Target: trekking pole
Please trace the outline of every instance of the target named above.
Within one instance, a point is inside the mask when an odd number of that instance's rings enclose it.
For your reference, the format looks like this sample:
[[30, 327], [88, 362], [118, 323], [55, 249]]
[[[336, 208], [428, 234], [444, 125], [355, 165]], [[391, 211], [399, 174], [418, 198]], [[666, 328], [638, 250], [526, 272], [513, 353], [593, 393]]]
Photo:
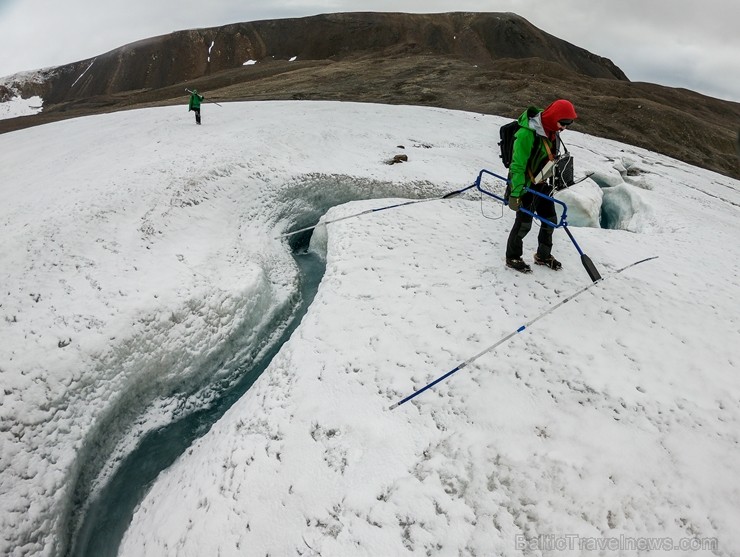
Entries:
[[[216, 105], [220, 107], [222, 107], [222, 105], [216, 102], [209, 99], [205, 99], [205, 97], [202, 99], [206, 102], [208, 102]], [[190, 90], [186, 88], [186, 92], [192, 94], [194, 93]]]
[[[564, 202], [530, 188], [526, 188], [526, 191], [551, 201], [561, 206], [563, 211], [559, 222], [555, 223], [521, 206], [518, 210], [538, 220], [542, 223], [553, 228], [563, 228], [566, 232], [581, 257], [582, 264], [593, 282], [599, 281], [601, 276], [590, 257], [583, 252], [568, 228], [567, 223], [567, 206]], [[481, 169], [475, 184], [478, 190], [504, 204], [508, 204], [504, 198], [486, 190], [481, 187], [481, 182], [483, 174], [488, 174], [507, 183], [510, 180], [485, 169]]]
[[[473, 356], [446, 373], [413, 393], [390, 406], [388, 410], [392, 410], [409, 401], [449, 377], [455, 373], [507, 341], [516, 335], [524, 331], [533, 324], [571, 300], [593, 287], [597, 282], [605, 280], [600, 277], [598, 280], [588, 284], [578, 290], [560, 301], [496, 342]], [[634, 262], [621, 268], [607, 276], [606, 278], [617, 275], [630, 268], [642, 263], [656, 259], [658, 256], [651, 256]]]
[[451, 198], [461, 194], [466, 191], [476, 186], [476, 184], [473, 184], [460, 190], [456, 190], [439, 197], [421, 199], [408, 201], [391, 205], [367, 210], [335, 219], [329, 220], [321, 223], [278, 235], [276, 238], [286, 237], [310, 230], [314, 229], [322, 224], [325, 225], [360, 216], [389, 209], [397, 208], [414, 204]]

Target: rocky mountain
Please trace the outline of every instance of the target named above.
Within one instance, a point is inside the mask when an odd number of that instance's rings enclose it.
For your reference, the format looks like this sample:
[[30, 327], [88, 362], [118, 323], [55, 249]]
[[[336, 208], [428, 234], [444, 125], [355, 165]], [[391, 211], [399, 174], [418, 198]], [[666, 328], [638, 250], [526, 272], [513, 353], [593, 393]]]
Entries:
[[196, 87], [214, 101], [287, 99], [336, 100], [421, 105], [516, 116], [529, 104], [544, 106], [559, 96], [573, 100], [580, 115], [576, 130], [648, 148], [704, 168], [740, 178], [734, 145], [740, 120], [740, 104], [716, 99], [687, 90], [631, 81], [613, 62], [552, 36], [512, 13], [447, 13], [443, 14], [344, 13], [292, 19], [268, 20], [177, 32], [133, 43], [93, 58], [37, 72], [31, 80], [28, 75], [7, 79], [0, 97], [19, 94], [44, 98], [44, 111], [37, 115], [0, 121], [0, 133], [70, 117], [139, 107], [186, 103], [184, 87]]

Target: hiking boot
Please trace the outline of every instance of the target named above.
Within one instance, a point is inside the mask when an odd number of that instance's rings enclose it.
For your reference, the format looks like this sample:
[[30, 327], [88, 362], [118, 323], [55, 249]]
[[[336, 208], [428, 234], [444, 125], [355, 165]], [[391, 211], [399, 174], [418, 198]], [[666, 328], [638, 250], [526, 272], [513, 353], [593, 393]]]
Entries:
[[563, 265], [551, 255], [545, 258], [540, 257], [536, 252], [534, 258], [534, 262], [538, 265], [544, 265], [554, 270], [559, 270]]
[[506, 258], [506, 266], [523, 273], [531, 273], [532, 271], [531, 267], [525, 262], [521, 258], [511, 259]]

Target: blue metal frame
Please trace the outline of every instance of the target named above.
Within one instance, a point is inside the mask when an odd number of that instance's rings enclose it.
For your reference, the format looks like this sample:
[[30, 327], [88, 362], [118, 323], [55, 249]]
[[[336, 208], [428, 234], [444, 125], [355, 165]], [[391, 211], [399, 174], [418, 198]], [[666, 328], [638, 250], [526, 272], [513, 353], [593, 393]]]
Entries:
[[[596, 276], [598, 276], [598, 272], [588, 258], [583, 252], [568, 228], [567, 217], [567, 205], [561, 201], [545, 194], [527, 187], [525, 191], [551, 201], [562, 207], [562, 214], [557, 224], [547, 219], [542, 217], [527, 209], [520, 207], [518, 210], [528, 215], [553, 228], [563, 228], [567, 234], [580, 255], [592, 279]], [[474, 184], [480, 192], [489, 196], [506, 205], [507, 201], [504, 198], [486, 190], [481, 187], [481, 181], [484, 174], [490, 175], [509, 184], [509, 179], [488, 170], [482, 168]]]
[[[527, 187], [526, 192], [536, 195], [562, 206], [562, 214], [557, 224], [538, 215], [527, 209], [520, 207], [520, 211], [528, 215], [553, 228], [565, 227], [567, 231], [567, 205], [561, 201], [545, 194]], [[475, 182], [475, 186], [480, 192], [489, 196], [506, 205], [507, 201], [504, 198], [484, 189], [481, 185], [481, 181], [484, 174], [490, 175], [507, 183], [509, 183], [508, 179], [486, 169], [482, 169], [479, 174]]]

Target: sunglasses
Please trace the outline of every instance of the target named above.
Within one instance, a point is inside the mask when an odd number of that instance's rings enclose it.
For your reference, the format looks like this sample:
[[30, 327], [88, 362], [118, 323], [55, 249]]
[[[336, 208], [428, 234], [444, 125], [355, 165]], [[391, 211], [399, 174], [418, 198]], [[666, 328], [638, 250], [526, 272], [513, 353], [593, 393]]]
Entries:
[[570, 119], [564, 119], [558, 121], [558, 124], [563, 127], [566, 127], [572, 124], [574, 120]]

